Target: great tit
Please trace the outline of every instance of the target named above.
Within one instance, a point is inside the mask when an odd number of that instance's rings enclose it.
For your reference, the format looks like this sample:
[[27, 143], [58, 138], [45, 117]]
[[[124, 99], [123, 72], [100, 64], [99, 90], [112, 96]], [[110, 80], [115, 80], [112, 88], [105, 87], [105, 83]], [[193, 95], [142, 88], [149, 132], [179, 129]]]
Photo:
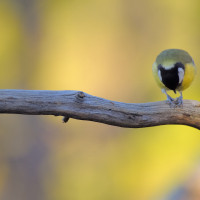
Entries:
[[[192, 58], [186, 51], [179, 49], [168, 49], [163, 51], [157, 56], [156, 60], [153, 65], [152, 69], [154, 77], [159, 87], [161, 88], [162, 92], [166, 94], [167, 98], [167, 102], [171, 105], [179, 105], [179, 106], [183, 104], [183, 100], [182, 91], [189, 87], [193, 80], [195, 76], [196, 72], [196, 67]], [[180, 94], [180, 96], [176, 99], [174, 99], [167, 94], [167, 90], [172, 90], [175, 94], [177, 90]]]

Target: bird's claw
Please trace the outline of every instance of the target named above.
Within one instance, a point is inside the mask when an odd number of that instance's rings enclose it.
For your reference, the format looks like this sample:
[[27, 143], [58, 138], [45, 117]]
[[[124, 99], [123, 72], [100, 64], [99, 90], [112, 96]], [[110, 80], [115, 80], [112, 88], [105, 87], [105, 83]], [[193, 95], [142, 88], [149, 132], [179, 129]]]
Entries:
[[175, 108], [176, 107], [176, 103], [175, 105], [174, 100], [171, 100], [167, 99], [166, 102], [171, 108]]
[[167, 98], [166, 102], [171, 108], [175, 107], [174, 100], [173, 98], [168, 95], [167, 94]]
[[174, 102], [176, 105], [180, 107], [183, 106], [183, 97], [181, 95], [180, 97], [176, 98]]
[[170, 96], [168, 95], [165, 89], [162, 89], [162, 92], [166, 94], [167, 98], [166, 102], [169, 106], [170, 105], [171, 108], [180, 107], [184, 106], [183, 105], [183, 98], [182, 93], [183, 92], [179, 91], [180, 95], [178, 98], [174, 99]]
[[183, 100], [182, 96], [178, 97], [179, 98], [174, 99], [169, 96], [168, 98], [167, 96], [167, 100], [166, 103], [172, 108], [178, 107], [182, 107], [183, 105]]

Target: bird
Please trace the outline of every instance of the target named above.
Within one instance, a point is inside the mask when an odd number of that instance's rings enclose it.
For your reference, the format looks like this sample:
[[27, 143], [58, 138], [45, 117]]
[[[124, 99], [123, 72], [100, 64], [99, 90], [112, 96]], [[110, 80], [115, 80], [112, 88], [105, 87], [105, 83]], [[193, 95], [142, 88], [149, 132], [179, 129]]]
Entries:
[[[167, 103], [168, 103], [172, 106], [182, 106], [183, 104], [183, 98], [182, 91], [188, 88], [191, 84], [195, 76], [196, 72], [196, 67], [193, 59], [189, 54], [189, 53], [184, 50], [180, 49], [167, 49], [163, 51], [157, 56], [157, 57], [152, 67], [153, 75], [158, 85], [161, 89], [161, 90], [167, 97]], [[177, 90], [180, 94], [179, 98], [174, 99], [166, 92], [170, 90], [171, 90], [176, 94]]]

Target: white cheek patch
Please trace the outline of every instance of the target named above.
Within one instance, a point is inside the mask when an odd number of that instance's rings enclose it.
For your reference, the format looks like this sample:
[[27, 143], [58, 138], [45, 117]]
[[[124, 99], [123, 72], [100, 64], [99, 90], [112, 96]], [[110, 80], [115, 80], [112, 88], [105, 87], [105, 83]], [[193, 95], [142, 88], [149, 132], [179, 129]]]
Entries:
[[184, 75], [184, 70], [182, 68], [178, 68], [178, 74], [179, 80], [179, 84], [183, 81]]
[[162, 82], [162, 79], [161, 72], [162, 71], [158, 70], [158, 75], [161, 82]]

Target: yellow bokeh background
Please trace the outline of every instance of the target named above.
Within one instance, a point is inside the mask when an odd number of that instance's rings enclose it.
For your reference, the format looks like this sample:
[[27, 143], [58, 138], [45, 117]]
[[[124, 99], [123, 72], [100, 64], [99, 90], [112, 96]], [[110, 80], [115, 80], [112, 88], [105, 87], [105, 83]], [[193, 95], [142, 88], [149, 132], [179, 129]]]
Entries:
[[[150, 0], [60, 0], [56, 1], [34, 0], [0, 1], [0, 89], [69, 90], [80, 90], [90, 94], [112, 100], [129, 103], [140, 103], [165, 100], [165, 96], [157, 86], [152, 75], [151, 67], [158, 53], [167, 48], [179, 48], [188, 51], [193, 57], [198, 69], [200, 64], [199, 50], [200, 20], [200, 3], [196, 0], [189, 1], [173, 0], [166, 1]], [[192, 191], [196, 195], [196, 186], [189, 184], [191, 179], [198, 170], [200, 165], [200, 136], [198, 130], [190, 127], [178, 125], [170, 125], [138, 129], [121, 128], [97, 123], [70, 119], [68, 123], [62, 123], [61, 117], [45, 116], [6, 115], [1, 114], [0, 122], [0, 199], [14, 200], [103, 200], [193, 200], [187, 196]], [[183, 93], [184, 99], [200, 99], [199, 89], [200, 77], [199, 71], [195, 80], [190, 88]], [[195, 178], [200, 180], [200, 175]]]

